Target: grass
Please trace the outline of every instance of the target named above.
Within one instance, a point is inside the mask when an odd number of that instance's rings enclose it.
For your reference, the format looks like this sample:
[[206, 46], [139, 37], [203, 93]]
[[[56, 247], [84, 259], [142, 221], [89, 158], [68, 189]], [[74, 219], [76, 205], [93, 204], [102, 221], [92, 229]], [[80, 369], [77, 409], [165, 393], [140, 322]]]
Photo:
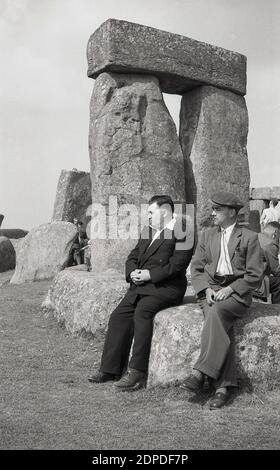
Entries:
[[205, 393], [196, 398], [177, 387], [156, 388], [127, 393], [115, 390], [111, 383], [93, 385], [86, 379], [98, 365], [102, 349], [103, 337], [91, 338], [73, 337], [52, 318], [46, 318], [39, 308], [49, 285], [49, 280], [16, 286], [5, 283], [0, 289], [0, 332], [1, 394], [0, 449], [160, 449], [279, 449], [280, 440], [279, 429], [280, 424], [279, 411], [280, 397], [277, 389], [267, 392], [257, 391], [239, 394], [223, 410], [209, 411], [207, 402], [208, 397]]

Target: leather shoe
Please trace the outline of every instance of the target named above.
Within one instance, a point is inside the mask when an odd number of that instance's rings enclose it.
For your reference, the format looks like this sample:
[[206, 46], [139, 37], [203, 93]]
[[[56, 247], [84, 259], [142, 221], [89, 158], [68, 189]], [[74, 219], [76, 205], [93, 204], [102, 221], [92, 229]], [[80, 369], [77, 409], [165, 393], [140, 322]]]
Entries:
[[211, 399], [209, 403], [209, 406], [210, 410], [218, 409], [224, 406], [228, 400], [230, 393], [228, 392], [224, 393], [220, 392], [217, 392]]
[[98, 371], [92, 376], [88, 378], [88, 381], [92, 383], [103, 383], [105, 382], [119, 380], [120, 376], [118, 375]]
[[117, 382], [116, 381], [115, 387], [123, 391], [128, 391], [137, 390], [146, 386], [146, 373], [135, 369], [129, 368], [124, 376]]
[[190, 374], [182, 383], [180, 386], [180, 388], [186, 389], [192, 391], [198, 391], [202, 389], [204, 382], [204, 376], [201, 378], [200, 379], [196, 376], [194, 374]]

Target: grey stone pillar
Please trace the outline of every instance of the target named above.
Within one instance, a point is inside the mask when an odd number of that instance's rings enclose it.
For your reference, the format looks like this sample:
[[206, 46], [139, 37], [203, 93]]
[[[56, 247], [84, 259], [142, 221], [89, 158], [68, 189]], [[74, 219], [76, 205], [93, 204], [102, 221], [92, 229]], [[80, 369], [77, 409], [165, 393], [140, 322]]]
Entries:
[[249, 187], [250, 179], [247, 152], [248, 114], [244, 98], [230, 91], [223, 90], [210, 86], [202, 86], [184, 94], [182, 98], [180, 117], [180, 140], [185, 162], [186, 188], [186, 196], [187, 202], [196, 204], [196, 222], [198, 230], [211, 223], [211, 205], [208, 200], [213, 192], [220, 190], [230, 191], [238, 195], [245, 204], [244, 219], [248, 223], [249, 211]]
[[[110, 195], [117, 197], [117, 205], [126, 204], [135, 204], [138, 208], [141, 203], [147, 203], [150, 197], [156, 194], [168, 194], [176, 201], [185, 201], [184, 167], [183, 158], [175, 125], [164, 102], [157, 78], [145, 75], [131, 75], [112, 73], [103, 73], [96, 78], [90, 106], [89, 150], [91, 167], [92, 191], [92, 201], [106, 206], [107, 216], [109, 212], [108, 204]], [[95, 239], [92, 244], [92, 261], [93, 269], [102, 270], [109, 268], [123, 270], [126, 257], [131, 248], [135, 244], [135, 240], [112, 239], [102, 240]], [[110, 217], [117, 214], [111, 210]]]

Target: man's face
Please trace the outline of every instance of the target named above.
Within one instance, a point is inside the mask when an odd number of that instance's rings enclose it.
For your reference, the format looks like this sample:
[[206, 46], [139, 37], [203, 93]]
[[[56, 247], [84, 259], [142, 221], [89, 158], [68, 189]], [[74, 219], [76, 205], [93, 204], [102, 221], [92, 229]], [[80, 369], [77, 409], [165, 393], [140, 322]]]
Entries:
[[165, 218], [167, 209], [166, 209], [163, 204], [162, 206], [158, 206], [156, 202], [155, 202], [148, 206], [148, 211], [149, 225], [153, 228], [157, 230], [159, 229], [163, 229], [164, 227]]
[[233, 223], [233, 219], [235, 214], [235, 210], [229, 207], [225, 206], [214, 205], [213, 207], [212, 205], [212, 213], [214, 225], [221, 226], [225, 226], [229, 224], [229, 223]]

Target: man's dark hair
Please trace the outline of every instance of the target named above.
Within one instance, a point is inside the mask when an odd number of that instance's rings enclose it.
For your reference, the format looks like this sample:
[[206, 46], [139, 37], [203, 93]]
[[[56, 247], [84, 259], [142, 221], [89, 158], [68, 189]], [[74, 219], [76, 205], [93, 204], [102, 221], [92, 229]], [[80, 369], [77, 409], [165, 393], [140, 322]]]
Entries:
[[274, 207], [276, 207], [278, 204], [278, 200], [275, 198], [274, 197], [271, 201]]
[[170, 196], [166, 195], [154, 195], [149, 201], [149, 205], [154, 204], [152, 203], [157, 203], [158, 206], [160, 207], [160, 206], [168, 204], [171, 207], [172, 215], [174, 211], [174, 203]]
[[280, 224], [278, 222], [274, 221], [267, 223], [265, 227], [265, 228], [270, 226], [271, 227], [275, 228], [276, 229], [280, 232]]

